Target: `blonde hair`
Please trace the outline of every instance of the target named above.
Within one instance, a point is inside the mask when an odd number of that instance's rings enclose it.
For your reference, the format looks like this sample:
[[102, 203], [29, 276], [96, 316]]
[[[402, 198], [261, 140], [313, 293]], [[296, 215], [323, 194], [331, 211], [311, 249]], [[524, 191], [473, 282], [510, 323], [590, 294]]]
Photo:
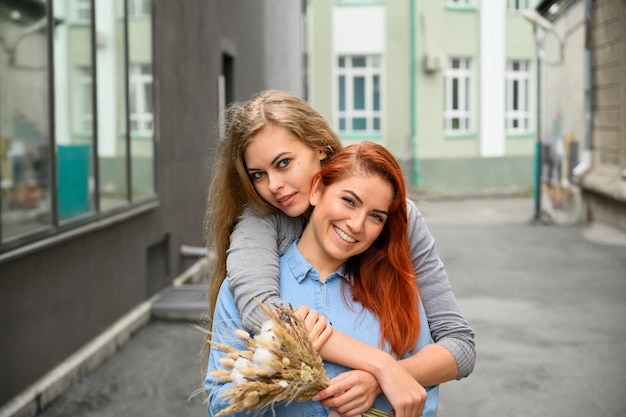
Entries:
[[204, 225], [207, 248], [215, 250], [216, 259], [208, 293], [211, 315], [221, 285], [226, 276], [226, 252], [230, 244], [230, 236], [236, 221], [243, 211], [244, 207], [249, 204], [261, 212], [268, 214], [276, 210], [258, 195], [245, 170], [243, 155], [246, 148], [260, 130], [269, 125], [285, 128], [313, 149], [326, 151], [327, 157], [323, 164], [341, 148], [341, 142], [322, 115], [314, 109], [304, 100], [291, 94], [276, 90], [266, 90], [246, 101], [232, 104], [226, 111], [226, 122], [228, 126], [226, 136], [220, 146], [219, 154], [208, 193]]

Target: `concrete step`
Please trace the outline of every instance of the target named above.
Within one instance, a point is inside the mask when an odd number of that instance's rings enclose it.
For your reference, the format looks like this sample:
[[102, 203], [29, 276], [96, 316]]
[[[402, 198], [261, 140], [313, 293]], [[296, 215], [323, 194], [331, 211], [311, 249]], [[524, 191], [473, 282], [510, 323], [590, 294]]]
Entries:
[[174, 320], [187, 321], [196, 323], [201, 322], [206, 322], [208, 318], [207, 284], [188, 284], [184, 285], [167, 287], [154, 297], [152, 301], [151, 314], [153, 319], [162, 320]]

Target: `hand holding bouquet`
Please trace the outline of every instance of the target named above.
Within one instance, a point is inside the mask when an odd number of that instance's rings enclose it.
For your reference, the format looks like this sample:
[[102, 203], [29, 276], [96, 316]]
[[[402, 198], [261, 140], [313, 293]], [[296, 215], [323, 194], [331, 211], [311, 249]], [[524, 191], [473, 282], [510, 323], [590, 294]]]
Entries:
[[[230, 397], [230, 405], [219, 412], [218, 416], [246, 410], [263, 413], [279, 403], [310, 400], [315, 394], [329, 385], [329, 379], [324, 369], [322, 359], [311, 343], [305, 323], [289, 307], [277, 306], [272, 310], [260, 304], [268, 319], [262, 326], [260, 333], [252, 337], [248, 332], [242, 329], [235, 330], [236, 335], [242, 340], [246, 347], [240, 350], [225, 344], [208, 341], [209, 345], [227, 354], [219, 360], [223, 368], [212, 372], [212, 376], [224, 382], [232, 382], [235, 387], [223, 393], [221, 397]], [[389, 415], [377, 410], [371, 409], [362, 415], [374, 417]]]

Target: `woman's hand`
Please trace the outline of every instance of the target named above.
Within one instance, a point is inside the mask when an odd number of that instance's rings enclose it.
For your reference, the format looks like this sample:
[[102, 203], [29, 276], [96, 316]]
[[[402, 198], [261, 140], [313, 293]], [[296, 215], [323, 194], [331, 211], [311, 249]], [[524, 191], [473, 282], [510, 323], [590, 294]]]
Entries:
[[371, 374], [365, 371], [357, 370], [354, 370], [345, 372], [330, 380], [330, 386], [316, 394], [312, 399], [320, 402], [323, 406], [331, 408], [344, 417], [356, 416], [370, 408], [381, 391], [376, 378]]
[[315, 310], [310, 310], [305, 304], [296, 310], [295, 312], [300, 318], [304, 320], [306, 327], [309, 332], [309, 337], [315, 350], [319, 352], [320, 350], [332, 335], [333, 329], [331, 325], [327, 323], [325, 316], [321, 315]]
[[417, 417], [422, 416], [424, 407], [427, 397], [427, 391], [397, 362], [393, 359], [377, 377], [378, 382], [383, 392], [393, 408], [395, 417]]

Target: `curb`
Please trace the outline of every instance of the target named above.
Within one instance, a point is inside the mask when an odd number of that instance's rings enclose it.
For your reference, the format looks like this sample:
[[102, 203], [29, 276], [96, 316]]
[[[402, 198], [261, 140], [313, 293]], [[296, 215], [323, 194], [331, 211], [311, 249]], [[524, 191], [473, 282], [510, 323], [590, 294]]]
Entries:
[[[174, 305], [164, 304], [170, 299], [169, 294], [174, 294], [173, 289], [177, 289], [179, 293], [185, 294], [189, 293], [188, 289], [194, 288], [193, 295], [204, 290], [206, 286], [194, 285], [189, 285], [202, 280], [206, 276], [207, 267], [213, 258], [210, 253], [206, 258], [201, 258], [179, 276], [175, 278], [171, 286], [166, 287], [158, 293], [140, 304], [122, 317], [97, 336], [8, 402], [0, 407], [0, 417], [33, 417], [40, 413], [66, 390], [94, 371], [129, 341], [131, 337], [149, 323], [153, 318], [187, 320], [194, 319], [199, 320], [203, 318], [202, 313], [207, 313], [201, 309], [202, 305], [197, 303], [188, 308], [179, 304], [178, 309], [167, 312], [167, 308], [173, 309]], [[156, 303], [156, 314], [152, 314]]]
[[54, 368], [0, 409], [0, 417], [28, 417], [35, 416], [50, 404], [68, 388], [95, 370], [126, 343], [135, 333], [149, 323], [151, 318], [151, 307], [152, 303], [150, 300], [142, 303], [113, 324], [103, 332]]

